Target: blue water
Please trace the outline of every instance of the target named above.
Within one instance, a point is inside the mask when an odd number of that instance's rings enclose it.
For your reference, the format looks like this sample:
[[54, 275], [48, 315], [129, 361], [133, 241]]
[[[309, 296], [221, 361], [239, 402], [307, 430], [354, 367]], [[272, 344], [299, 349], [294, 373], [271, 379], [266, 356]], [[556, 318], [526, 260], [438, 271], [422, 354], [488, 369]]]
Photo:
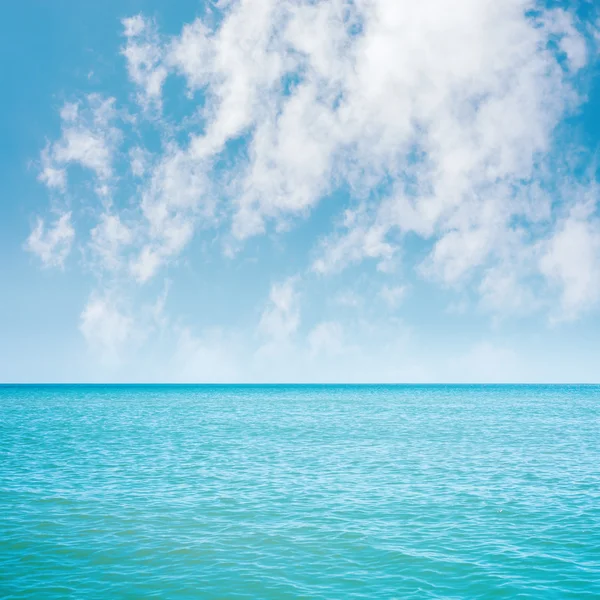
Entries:
[[52, 387], [0, 386], [0, 598], [278, 598], [402, 598], [600, 598], [600, 387], [482, 386], [181, 386], [58, 386]]

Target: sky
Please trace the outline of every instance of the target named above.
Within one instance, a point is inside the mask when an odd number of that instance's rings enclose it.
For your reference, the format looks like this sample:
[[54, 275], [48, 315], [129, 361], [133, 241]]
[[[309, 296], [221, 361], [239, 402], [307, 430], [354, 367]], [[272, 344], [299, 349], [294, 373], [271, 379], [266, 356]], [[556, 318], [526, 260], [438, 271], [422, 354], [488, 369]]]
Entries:
[[205, 1], [108, 0], [92, 2], [25, 0], [4, 5], [0, 22], [1, 67], [0, 128], [0, 382], [598, 382], [600, 378], [600, 233], [598, 152], [600, 140], [600, 10], [591, 2], [536, 2], [528, 0], [273, 0]]

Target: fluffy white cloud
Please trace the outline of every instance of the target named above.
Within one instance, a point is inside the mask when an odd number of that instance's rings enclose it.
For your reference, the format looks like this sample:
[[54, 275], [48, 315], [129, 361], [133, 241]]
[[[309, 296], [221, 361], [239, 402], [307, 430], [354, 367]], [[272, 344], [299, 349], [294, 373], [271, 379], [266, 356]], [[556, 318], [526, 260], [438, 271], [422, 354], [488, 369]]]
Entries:
[[[531, 10], [530, 0], [463, 0], [452, 5], [436, 0], [418, 3], [378, 0], [349, 3], [339, 0], [309, 3], [242, 0], [224, 5], [222, 19], [198, 18], [171, 39], [161, 38], [152, 22], [140, 15], [123, 20], [127, 44], [124, 50], [132, 82], [142, 90], [143, 103], [160, 103], [162, 84], [169, 73], [184, 75], [191, 94], [202, 94], [203, 133], [192, 133], [186, 146], [169, 146], [147, 182], [140, 206], [148, 228], [148, 239], [130, 268], [144, 282], [187, 245], [195, 228], [217, 212], [231, 215], [231, 233], [239, 240], [264, 232], [270, 221], [279, 229], [289, 227], [291, 217], [306, 214], [326, 193], [341, 185], [348, 186], [358, 207], [346, 210], [340, 231], [323, 241], [321, 256], [313, 263], [316, 271], [326, 273], [369, 257], [377, 260], [380, 269], [388, 269], [406, 234], [413, 233], [431, 242], [431, 251], [420, 271], [452, 286], [470, 277], [474, 270], [508, 264], [505, 248], [524, 240], [514, 225], [515, 219], [532, 219], [531, 201], [547, 157], [551, 153], [556, 125], [579, 101], [573, 78], [587, 64], [588, 42], [570, 14], [562, 9]], [[232, 141], [245, 149], [226, 175], [215, 166]], [[143, 171], [140, 159], [131, 163], [137, 177]], [[60, 184], [60, 173], [47, 176]], [[372, 195], [381, 185], [387, 192]]]
[[58, 267], [62, 268], [66, 259], [70, 252], [75, 235], [75, 232], [71, 222], [71, 213], [67, 212], [58, 217], [52, 226], [46, 227], [43, 219], [38, 218], [35, 228], [32, 231], [25, 244], [25, 249], [37, 255], [45, 267]]
[[[538, 219], [525, 199], [535, 193], [557, 124], [579, 100], [573, 81], [588, 59], [587, 42], [569, 12], [559, 9], [531, 11], [530, 1], [463, 0], [450, 6], [437, 0], [415, 3], [386, 0], [349, 3], [338, 1], [303, 3], [245, 0], [228, 4], [218, 23], [197, 19], [169, 42], [151, 52], [157, 61], [185, 77], [191, 91], [200, 91], [206, 96], [204, 134], [191, 137], [185, 171], [210, 174], [210, 161], [221, 154], [227, 142], [244, 139], [248, 160], [234, 164], [231, 231], [238, 240], [263, 232], [269, 221], [284, 229], [293, 215], [303, 215], [337, 185], [348, 184], [358, 203], [384, 182], [390, 192], [345, 213], [341, 230], [323, 242], [322, 255], [314, 263], [315, 270], [325, 273], [369, 257], [377, 259], [380, 268], [386, 269], [404, 235], [412, 232], [434, 242], [421, 272], [446, 284], [458, 284], [478, 268], [508, 269], [524, 238], [514, 226], [515, 218]], [[197, 202], [209, 187], [188, 186]], [[481, 289], [491, 290], [492, 275], [483, 275]], [[136, 17], [135, 36], [149, 27]], [[159, 266], [162, 251], [145, 252]]]

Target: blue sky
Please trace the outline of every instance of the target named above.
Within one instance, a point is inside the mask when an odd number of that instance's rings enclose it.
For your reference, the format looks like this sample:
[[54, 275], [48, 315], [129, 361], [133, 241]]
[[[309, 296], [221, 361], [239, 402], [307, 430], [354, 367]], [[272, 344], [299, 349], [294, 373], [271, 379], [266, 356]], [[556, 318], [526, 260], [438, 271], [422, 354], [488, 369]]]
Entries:
[[597, 149], [600, 138], [599, 15], [592, 2], [540, 4], [524, 0], [477, 0], [405, 2], [382, 0], [179, 2], [175, 8], [160, 2], [29, 2], [7, 4], [3, 11], [0, 178], [0, 381], [338, 381], [457, 382], [598, 381], [600, 274]]

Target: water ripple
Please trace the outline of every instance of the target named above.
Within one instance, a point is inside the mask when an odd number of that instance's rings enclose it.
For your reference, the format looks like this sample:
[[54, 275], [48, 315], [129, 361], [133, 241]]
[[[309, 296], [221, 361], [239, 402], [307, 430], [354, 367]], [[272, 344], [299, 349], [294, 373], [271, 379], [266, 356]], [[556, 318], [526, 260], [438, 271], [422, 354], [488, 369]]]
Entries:
[[0, 598], [399, 598], [600, 598], [600, 388], [592, 386], [437, 386], [93, 387], [0, 387]]

